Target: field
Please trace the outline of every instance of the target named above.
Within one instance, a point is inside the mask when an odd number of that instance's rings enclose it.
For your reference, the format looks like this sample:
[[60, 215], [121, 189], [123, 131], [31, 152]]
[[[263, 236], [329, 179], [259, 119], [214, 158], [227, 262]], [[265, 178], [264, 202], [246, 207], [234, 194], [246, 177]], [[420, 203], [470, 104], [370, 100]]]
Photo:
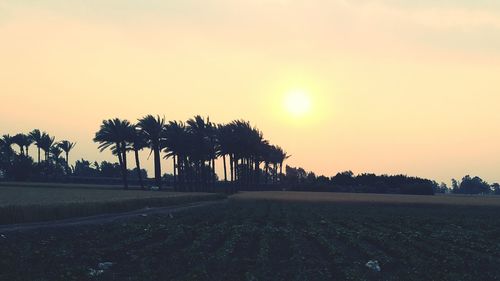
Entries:
[[218, 199], [218, 195], [202, 193], [188, 193], [133, 190], [124, 190], [115, 187], [95, 185], [44, 184], [27, 184], [1, 183], [0, 188], [0, 224], [40, 221], [66, 218], [132, 210], [148, 207], [155, 207], [199, 201]]
[[298, 202], [319, 202], [342, 203], [355, 203], [378, 204], [401, 204], [406, 206], [411, 205], [451, 205], [482, 206], [495, 206], [500, 207], [500, 196], [463, 195], [450, 195], [438, 194], [434, 196], [422, 195], [379, 194], [359, 193], [310, 192], [292, 192], [271, 191], [267, 192], [241, 192], [232, 197], [236, 199], [265, 200], [287, 201]]
[[[103, 225], [7, 233], [0, 237], [0, 280], [397, 280], [500, 280], [500, 207], [492, 205], [482, 206], [469, 206], [464, 198], [444, 197], [438, 200], [461, 200], [462, 204], [417, 203], [419, 197], [398, 197], [413, 203], [381, 202], [380, 196], [361, 195], [362, 200], [347, 200], [348, 194], [302, 194], [307, 200], [283, 200], [301, 196], [293, 193], [260, 193], [240, 193], [225, 203], [181, 212], [174, 215], [159, 215], [136, 218], [130, 221]], [[377, 260], [381, 270], [377, 272], [365, 266], [369, 260]], [[108, 268], [99, 270], [98, 263], [112, 262]]]

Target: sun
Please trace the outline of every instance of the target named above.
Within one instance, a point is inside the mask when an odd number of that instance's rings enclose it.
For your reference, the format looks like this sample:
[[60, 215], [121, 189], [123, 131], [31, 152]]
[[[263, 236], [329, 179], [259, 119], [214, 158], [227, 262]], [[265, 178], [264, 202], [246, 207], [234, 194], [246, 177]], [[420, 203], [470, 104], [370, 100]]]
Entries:
[[311, 107], [311, 101], [309, 93], [303, 90], [293, 90], [286, 93], [284, 103], [285, 109], [292, 115], [296, 117], [302, 116], [306, 114], [310, 111]]

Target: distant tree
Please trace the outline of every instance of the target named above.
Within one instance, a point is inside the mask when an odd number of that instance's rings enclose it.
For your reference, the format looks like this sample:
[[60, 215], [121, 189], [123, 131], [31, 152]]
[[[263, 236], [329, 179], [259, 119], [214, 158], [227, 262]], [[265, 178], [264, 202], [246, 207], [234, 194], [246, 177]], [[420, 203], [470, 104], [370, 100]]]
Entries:
[[[223, 160], [224, 178], [225, 183], [228, 181], [227, 174], [226, 156], [230, 156], [232, 151], [234, 150], [234, 145], [235, 137], [232, 130], [231, 126], [227, 125], [219, 125], [217, 130], [218, 150], [218, 156], [222, 156]], [[232, 178], [232, 172], [231, 175]]]
[[174, 169], [173, 170], [172, 180], [174, 184], [174, 188], [177, 189], [177, 183], [183, 185], [187, 178], [186, 174], [189, 167], [188, 158], [190, 154], [189, 143], [189, 138], [187, 130], [185, 125], [183, 122], [175, 121], [171, 121], [164, 126], [164, 134], [165, 138], [161, 146], [165, 151], [165, 158], [172, 158], [173, 164]]
[[194, 174], [196, 179], [197, 185], [202, 191], [206, 191], [208, 184], [213, 178], [213, 174], [212, 159], [216, 157], [215, 150], [216, 144], [214, 141], [215, 125], [209, 121], [209, 118], [203, 118], [200, 114], [186, 121], [186, 129], [188, 133], [190, 147], [189, 152], [189, 158], [192, 162], [194, 169]]
[[493, 191], [495, 195], [500, 195], [500, 185], [497, 183], [493, 183], [491, 186], [491, 190]]
[[451, 179], [452, 185], [452, 193], [458, 193], [459, 191], [459, 184], [457, 180], [455, 179]]
[[57, 146], [52, 146], [50, 149], [50, 154], [52, 155], [52, 159], [53, 159], [56, 165], [59, 164], [60, 155], [63, 153], [63, 150]]
[[466, 175], [466, 176], [462, 178], [462, 180], [458, 186], [458, 189], [454, 189], [454, 192], [458, 193], [467, 194], [487, 194], [491, 192], [490, 185], [477, 176], [473, 177]]
[[436, 182], [437, 189], [436, 187], [435, 193], [447, 193], [448, 191], [448, 186], [445, 184], [447, 183], [441, 182], [438, 186]]
[[120, 177], [122, 172], [121, 167], [118, 163], [113, 163], [105, 161], [104, 161], [99, 165], [100, 175], [100, 176], [105, 177], [113, 178]]
[[36, 172], [35, 168], [33, 164], [33, 160], [29, 157], [23, 154], [18, 155], [14, 155], [10, 164], [6, 167], [5, 171], [8, 179], [12, 179], [18, 181], [25, 181], [30, 179]]
[[44, 132], [41, 136], [40, 148], [45, 152], [45, 161], [47, 161], [49, 160], [50, 148], [53, 146], [55, 138]]
[[330, 184], [330, 179], [327, 177], [323, 175], [317, 177], [317, 183], [320, 185], [325, 186]]
[[114, 119], [104, 120], [101, 125], [100, 129], [96, 133], [93, 141], [99, 143], [99, 149], [102, 151], [109, 148], [118, 158], [120, 167], [121, 167], [123, 184], [125, 189], [128, 189], [128, 183], [127, 176], [128, 178], [127, 159], [126, 154], [131, 137], [132, 133], [135, 130], [128, 120], [121, 120], [117, 118]]
[[156, 118], [152, 115], [148, 115], [138, 120], [137, 126], [141, 131], [147, 141], [148, 145], [152, 151], [154, 155], [154, 161], [155, 183], [156, 185], [161, 188], [161, 160], [160, 153], [161, 149], [160, 144], [163, 137], [163, 132], [165, 123], [165, 119], [158, 116]]
[[[75, 165], [73, 170], [73, 175], [79, 177], [96, 177], [100, 176], [100, 172], [98, 168], [98, 167], [86, 160], [83, 159], [75, 161]], [[118, 172], [117, 177], [121, 176], [120, 175], [120, 169], [118, 166]]]
[[352, 185], [354, 180], [353, 177], [354, 175], [352, 171], [343, 171], [345, 172], [337, 173], [334, 177], [333, 176], [331, 180], [333, 184], [342, 185]]
[[35, 145], [36, 145], [38, 154], [37, 155], [38, 163], [42, 162], [41, 161], [40, 157], [41, 153], [41, 148], [43, 141], [42, 135], [44, 135], [38, 129], [34, 129], [34, 130], [29, 133], [31, 134], [29, 134]]
[[315, 177], [314, 173], [307, 173], [303, 168], [299, 167], [296, 168], [286, 165], [285, 170], [286, 174], [285, 178], [286, 182], [294, 184], [303, 183], [308, 179], [308, 176], [311, 180], [314, 177], [315, 180]]
[[277, 157], [276, 162], [277, 162], [279, 166], [279, 170], [280, 178], [282, 177], [283, 173], [282, 169], [283, 165], [283, 162], [287, 159], [291, 157], [291, 155], [288, 155], [281, 147], [277, 146], [276, 147], [276, 153]]
[[298, 173], [296, 168], [286, 165], [285, 169], [286, 175], [286, 179], [288, 183], [292, 183], [295, 184], [299, 183], [299, 178]]
[[18, 145], [20, 149], [20, 154], [22, 155], [29, 156], [29, 152], [28, 151], [29, 147], [33, 142], [29, 135], [21, 134], [17, 134], [12, 137], [12, 141], [13, 143]]
[[132, 149], [134, 152], [136, 167], [135, 171], [136, 169], [137, 177], [138, 177], [141, 188], [144, 189], [145, 187], [143, 181], [143, 174], [141, 168], [139, 156], [139, 151], [149, 146], [148, 145], [146, 138], [142, 132], [142, 131], [138, 130], [136, 126], [134, 126], [134, 129], [132, 133], [131, 139], [131, 143]]
[[313, 184], [313, 185], [315, 184], [317, 179], [315, 173], [313, 172], [309, 172], [308, 174], [307, 172], [306, 182], [309, 184]]
[[2, 163], [3, 161], [6, 166], [8, 162], [9, 164], [11, 160], [13, 155], [14, 155], [14, 152], [12, 148], [13, 141], [11, 136], [7, 134], [8, 135], [3, 135], [1, 139], [0, 137], [1, 150], [2, 154]]
[[71, 142], [67, 140], [62, 140], [64, 141], [60, 141], [57, 145], [59, 148], [65, 152], [65, 156], [66, 165], [69, 166], [69, 152], [74, 148], [76, 144]]

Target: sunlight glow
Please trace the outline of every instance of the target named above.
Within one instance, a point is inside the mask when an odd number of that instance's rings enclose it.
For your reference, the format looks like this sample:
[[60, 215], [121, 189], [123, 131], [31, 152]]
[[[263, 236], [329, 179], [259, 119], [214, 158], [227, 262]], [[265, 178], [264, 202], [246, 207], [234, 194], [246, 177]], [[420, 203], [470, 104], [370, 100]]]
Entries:
[[285, 97], [285, 106], [286, 110], [294, 116], [299, 117], [304, 115], [310, 111], [311, 107], [311, 102], [310, 95], [306, 91], [300, 90], [294, 90], [287, 93]]

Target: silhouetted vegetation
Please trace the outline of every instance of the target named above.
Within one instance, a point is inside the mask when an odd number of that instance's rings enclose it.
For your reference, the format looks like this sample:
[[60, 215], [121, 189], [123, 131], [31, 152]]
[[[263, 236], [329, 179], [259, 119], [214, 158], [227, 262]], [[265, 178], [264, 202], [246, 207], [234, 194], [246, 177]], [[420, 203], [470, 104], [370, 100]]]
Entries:
[[321, 176], [317, 176], [312, 172], [308, 172], [299, 167], [297, 168], [286, 166], [286, 174], [284, 178], [284, 183], [293, 190], [320, 191], [348, 192], [371, 193], [391, 193], [406, 194], [429, 195], [437, 193], [476, 194], [491, 194], [500, 195], [500, 186], [498, 183], [490, 184], [478, 177], [465, 176], [460, 182], [452, 178], [452, 188], [450, 188], [444, 183], [438, 183], [432, 180], [404, 175], [378, 175], [367, 173], [360, 174], [356, 176], [350, 171], [341, 172], [332, 177]]
[[[82, 159], [77, 161], [73, 167], [69, 165], [70, 153], [76, 144], [67, 140], [58, 141], [47, 133], [36, 129], [27, 134], [3, 135], [0, 139], [0, 178], [18, 181], [48, 181], [81, 183], [118, 184], [119, 177], [125, 189], [131, 183], [142, 187], [170, 185], [177, 191], [223, 191], [234, 192], [238, 189], [253, 190], [279, 189], [286, 188], [294, 190], [350, 192], [417, 194], [428, 195], [438, 193], [477, 194], [500, 194], [500, 186], [496, 183], [491, 185], [478, 177], [465, 176], [460, 182], [452, 178], [452, 187], [427, 179], [402, 175], [378, 175], [367, 173], [355, 175], [350, 171], [341, 172], [332, 177], [318, 176], [301, 168], [286, 167], [283, 174], [283, 163], [289, 156], [281, 147], [270, 144], [263, 136], [261, 131], [245, 120], [235, 120], [226, 124], [215, 124], [207, 118], [196, 116], [186, 121], [168, 121], [158, 116], [147, 115], [134, 124], [127, 120], [115, 119], [104, 120], [93, 138], [101, 151], [108, 149], [117, 157], [118, 163], [103, 162], [99, 164]], [[149, 179], [146, 170], [141, 168], [139, 152], [149, 148], [154, 162], [154, 181]], [[171, 159], [174, 168], [172, 174], [162, 173], [160, 162], [161, 157]], [[216, 163], [222, 162], [223, 174], [220, 180], [216, 172]], [[127, 156], [130, 151], [134, 156], [134, 168], [130, 169]], [[35, 162], [30, 154], [30, 149], [33, 145], [37, 148]]]
[[495, 183], [490, 186], [487, 182], [476, 176], [472, 177], [467, 174], [460, 182], [452, 178], [452, 192], [459, 194], [499, 194], [500, 192], [498, 183]]
[[[12, 180], [20, 181], [33, 180], [54, 180], [72, 174], [72, 170], [68, 163], [69, 154], [75, 144], [65, 140], [56, 143], [55, 138], [46, 133], [36, 129], [28, 134], [17, 134], [11, 137], [10, 135], [3, 135], [0, 141], [0, 169], [3, 173], [3, 177]], [[29, 153], [29, 148], [33, 143], [37, 148], [37, 162], [35, 162]], [[13, 148], [18, 147], [18, 154]], [[63, 151], [66, 158], [61, 158]], [[41, 156], [43, 150], [43, 160]]]
[[263, 183], [277, 184], [283, 179], [282, 169], [283, 163], [289, 156], [278, 146], [270, 145], [268, 141], [264, 139], [261, 131], [242, 120], [236, 120], [227, 124], [216, 124], [200, 116], [196, 116], [184, 122], [180, 121], [172, 121], [166, 122], [163, 117], [148, 115], [138, 120], [138, 124], [133, 124], [126, 120], [114, 119], [104, 120], [94, 139], [99, 145], [100, 150], [110, 149], [113, 154], [117, 156], [125, 189], [128, 188], [127, 157], [127, 151], [134, 150], [137, 169], [141, 169], [137, 155], [139, 150], [149, 148], [154, 156], [154, 164], [155, 184], [161, 189], [162, 183], [160, 159], [163, 152], [165, 158], [171, 158], [173, 162], [173, 175], [172, 179], [175, 190], [182, 191], [214, 191], [218, 178], [215, 171], [217, 158], [222, 158], [224, 170], [224, 182], [227, 183], [231, 192], [235, 191], [236, 186], [254, 186]]
[[411, 177], [404, 175], [378, 175], [365, 173], [356, 176], [350, 171], [341, 172], [330, 178], [323, 176], [317, 177], [313, 172], [307, 172], [302, 168], [295, 168], [286, 166], [286, 170], [285, 183], [293, 189], [298, 190], [321, 191], [349, 192], [370, 193], [391, 193], [408, 194], [431, 195], [438, 191], [440, 187], [438, 183], [431, 180], [415, 177]]

